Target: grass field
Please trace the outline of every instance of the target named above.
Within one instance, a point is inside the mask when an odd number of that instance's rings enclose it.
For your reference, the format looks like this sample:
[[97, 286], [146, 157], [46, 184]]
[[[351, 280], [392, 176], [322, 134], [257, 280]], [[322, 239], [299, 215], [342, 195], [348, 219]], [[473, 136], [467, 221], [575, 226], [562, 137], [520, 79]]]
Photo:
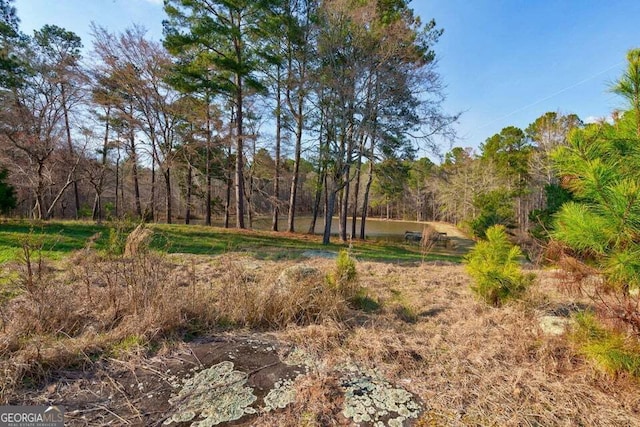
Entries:
[[[181, 225], [153, 224], [148, 226], [154, 231], [154, 237], [151, 247], [161, 252], [206, 255], [216, 255], [232, 252], [241, 252], [259, 259], [299, 259], [305, 251], [327, 251], [336, 252], [340, 249], [346, 247], [347, 243], [334, 243], [327, 246], [322, 245], [320, 237], [301, 234], [281, 233], [262, 231], [228, 229], [195, 225]], [[90, 238], [97, 250], [107, 250], [111, 239], [126, 237], [126, 233], [132, 229], [134, 225], [112, 224], [99, 225], [91, 222], [67, 221], [54, 221], [37, 223], [22, 221], [8, 221], [0, 225], [0, 263], [17, 259], [20, 255], [24, 242], [30, 242], [34, 246], [42, 248], [42, 254], [48, 259], [58, 259], [86, 246]], [[365, 242], [355, 241], [351, 244], [352, 254], [358, 259], [374, 261], [395, 262], [416, 262], [424, 260], [419, 246], [385, 241], [370, 240]], [[436, 248], [424, 257], [425, 260], [440, 260], [452, 262], [460, 262], [468, 246], [468, 241], [458, 245], [457, 249]]]

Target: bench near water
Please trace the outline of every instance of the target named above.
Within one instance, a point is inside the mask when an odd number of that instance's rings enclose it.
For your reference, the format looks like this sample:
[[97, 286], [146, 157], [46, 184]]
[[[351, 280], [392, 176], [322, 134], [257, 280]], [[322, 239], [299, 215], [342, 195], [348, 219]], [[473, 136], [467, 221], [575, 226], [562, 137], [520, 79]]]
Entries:
[[[433, 242], [437, 245], [441, 245], [445, 247], [449, 246], [450, 239], [446, 232], [437, 232], [433, 233], [429, 236], [429, 240]], [[404, 238], [405, 242], [412, 242], [417, 243], [422, 241], [422, 232], [405, 231]]]

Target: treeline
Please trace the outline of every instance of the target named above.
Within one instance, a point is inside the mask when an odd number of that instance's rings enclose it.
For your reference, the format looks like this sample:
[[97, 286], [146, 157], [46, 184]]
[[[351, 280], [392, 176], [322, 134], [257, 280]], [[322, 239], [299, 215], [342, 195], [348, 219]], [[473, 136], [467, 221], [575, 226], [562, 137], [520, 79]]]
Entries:
[[160, 42], [149, 39], [143, 28], [135, 26], [117, 34], [93, 24], [90, 53], [82, 57], [83, 41], [74, 33], [50, 24], [28, 36], [22, 33], [12, 0], [0, 0], [0, 167], [8, 172], [3, 175], [3, 210], [17, 216], [45, 219], [54, 217], [81, 218], [132, 217], [150, 221], [200, 220], [209, 225], [214, 215], [221, 215], [225, 226], [251, 227], [257, 214], [270, 214], [273, 228], [294, 231], [296, 214], [312, 215], [312, 229], [324, 219], [325, 241], [329, 242], [330, 220], [337, 213], [342, 240], [357, 232], [348, 229], [347, 217], [360, 217], [364, 226], [370, 207], [383, 195], [388, 206], [395, 200], [387, 196], [395, 165], [409, 162], [418, 147], [433, 147], [435, 135], [450, 137], [456, 117], [442, 111], [443, 94], [433, 48], [442, 32], [433, 21], [423, 23], [403, 1], [295, 0], [244, 1], [178, 0], [165, 1], [164, 39]]
[[575, 115], [548, 112], [538, 118], [524, 130], [514, 126], [506, 127], [480, 145], [478, 151], [456, 147], [446, 154], [444, 161], [430, 180], [431, 184], [418, 189], [409, 184], [408, 190], [426, 199], [432, 198], [439, 215], [438, 219], [461, 225], [476, 237], [483, 238], [486, 228], [499, 223], [523, 235], [530, 233], [537, 237], [544, 233], [550, 222], [552, 213], [570, 196], [561, 183], [553, 162], [552, 155], [559, 147], [567, 146], [572, 130], [584, 127], [584, 123]]

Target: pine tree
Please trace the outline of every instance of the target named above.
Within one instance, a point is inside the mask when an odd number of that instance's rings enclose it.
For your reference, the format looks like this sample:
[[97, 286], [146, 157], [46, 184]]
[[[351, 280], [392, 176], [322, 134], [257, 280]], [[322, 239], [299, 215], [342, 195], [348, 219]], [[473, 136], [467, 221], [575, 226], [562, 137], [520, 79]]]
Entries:
[[[616, 299], [607, 302], [602, 296], [598, 298], [611, 317], [615, 317], [630, 325], [636, 332], [640, 332], [640, 313], [635, 295], [640, 286], [640, 187], [640, 177], [637, 172], [640, 167], [640, 137], [637, 132], [637, 116], [635, 110], [634, 98], [630, 98], [631, 110], [619, 116], [613, 124], [605, 123], [592, 124], [583, 129], [576, 129], [571, 134], [568, 146], [559, 148], [553, 155], [563, 185], [573, 193], [574, 201], [564, 204], [556, 217], [555, 230], [551, 236], [566, 245], [575, 257], [599, 273], [604, 278], [603, 285]], [[628, 84], [630, 92], [640, 92], [640, 79], [631, 81], [626, 73], [613, 88]], [[634, 56], [630, 53], [629, 58], [631, 68]]]

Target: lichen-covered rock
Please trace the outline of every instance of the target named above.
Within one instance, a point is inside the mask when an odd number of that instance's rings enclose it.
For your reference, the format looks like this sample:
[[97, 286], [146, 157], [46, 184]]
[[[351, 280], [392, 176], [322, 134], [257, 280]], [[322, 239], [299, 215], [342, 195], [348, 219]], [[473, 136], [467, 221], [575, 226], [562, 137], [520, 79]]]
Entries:
[[566, 330], [570, 322], [569, 318], [558, 316], [545, 315], [539, 318], [539, 325], [544, 334], [551, 335], [562, 335]]
[[394, 387], [383, 378], [373, 373], [364, 372], [357, 368], [351, 367], [341, 380], [341, 385], [344, 390], [344, 404], [342, 414], [347, 418], [352, 419], [355, 424], [368, 423], [375, 425], [402, 426], [408, 419], [416, 419], [421, 411], [421, 406], [414, 398], [412, 394], [403, 389]]
[[284, 364], [290, 366], [301, 366], [306, 368], [307, 370], [315, 366], [317, 362], [310, 354], [303, 350], [296, 346], [281, 359]]
[[210, 427], [225, 422], [237, 420], [248, 414], [252, 414], [256, 412], [251, 406], [257, 399], [251, 388], [246, 386], [248, 376], [245, 372], [236, 371], [232, 362], [224, 361], [199, 372], [189, 379], [185, 381], [177, 396], [172, 397], [168, 402], [176, 408], [173, 415], [168, 418], [164, 424], [169, 425], [174, 423], [189, 422], [195, 420], [191, 425], [197, 427]]
[[295, 402], [296, 392], [292, 380], [280, 380], [275, 383], [274, 386], [264, 398], [264, 410], [267, 412], [283, 409], [289, 405]]

